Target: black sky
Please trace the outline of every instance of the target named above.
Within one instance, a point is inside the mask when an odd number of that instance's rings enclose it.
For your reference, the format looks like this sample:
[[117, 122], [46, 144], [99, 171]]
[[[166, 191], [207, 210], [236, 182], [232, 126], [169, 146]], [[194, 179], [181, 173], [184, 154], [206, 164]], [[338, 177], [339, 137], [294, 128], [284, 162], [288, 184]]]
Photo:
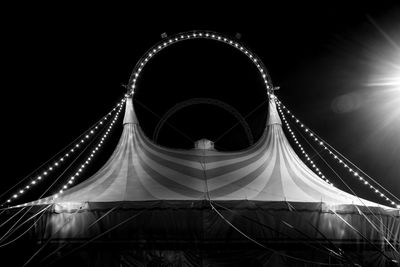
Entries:
[[[43, 163], [109, 111], [123, 95], [125, 90], [120, 84], [127, 84], [132, 69], [143, 53], [160, 39], [160, 33], [172, 34], [189, 30], [214, 30], [231, 36], [240, 31], [242, 41], [263, 60], [275, 84], [281, 87], [278, 96], [303, 122], [397, 196], [400, 196], [400, 139], [396, 128], [388, 127], [385, 136], [370, 134], [374, 128], [372, 103], [354, 111], [338, 112], [334, 104], [338, 97], [360, 90], [364, 77], [369, 74], [365, 56], [362, 52], [371, 40], [382, 41], [368, 17], [372, 18], [385, 29], [395, 35], [394, 26], [400, 23], [400, 6], [394, 2], [382, 1], [378, 4], [354, 3], [353, 4], [335, 2], [322, 4], [294, 5], [289, 3], [278, 5], [267, 2], [265, 6], [239, 6], [218, 8], [204, 5], [169, 9], [139, 6], [114, 8], [106, 6], [76, 7], [16, 7], [4, 9], [1, 56], [2, 72], [2, 145], [4, 174], [0, 183], [2, 192]], [[228, 47], [208, 41], [187, 41], [165, 50], [150, 63], [139, 83], [137, 98], [160, 116], [177, 102], [194, 97], [216, 98], [233, 106], [245, 115], [262, 102], [263, 90], [262, 83], [256, 69], [238, 52]], [[174, 116], [170, 122], [180, 127], [194, 140], [204, 137], [212, 139], [237, 122], [230, 115], [215, 107], [193, 106]], [[247, 146], [243, 129], [238, 127], [217, 144], [218, 149], [241, 149]], [[190, 147], [189, 141], [165, 126], [160, 135], [160, 143], [167, 146]], [[264, 106], [248, 119], [255, 136], [261, 136], [266, 110]], [[137, 107], [138, 115], [145, 132], [151, 135], [158, 118]], [[117, 126], [115, 136], [98, 161], [104, 161], [118, 138], [122, 126]], [[359, 189], [360, 194], [374, 199], [374, 195], [367, 190]], [[399, 40], [400, 26], [394, 39]], [[208, 125], [210, 130], [201, 133]]]

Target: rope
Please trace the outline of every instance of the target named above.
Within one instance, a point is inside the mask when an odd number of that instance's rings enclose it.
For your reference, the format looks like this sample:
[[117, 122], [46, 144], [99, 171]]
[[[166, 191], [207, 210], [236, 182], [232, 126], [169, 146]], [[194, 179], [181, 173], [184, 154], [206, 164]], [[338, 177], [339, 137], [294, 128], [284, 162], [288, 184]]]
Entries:
[[[12, 240], [6, 243], [0, 245], [0, 249], [1, 248], [10, 244], [18, 240], [19, 239], [32, 229], [36, 224], [45, 213], [43, 211], [42, 213], [39, 217], [30, 227], [21, 234]], [[10, 236], [18, 229], [17, 227], [14, 232], [9, 234], [6, 238]], [[45, 208], [47, 209], [47, 208], [51, 206], [49, 204], [49, 206]], [[37, 215], [39, 214], [35, 214], [35, 216]], [[32, 215], [31, 219], [33, 217]]]
[[[83, 149], [80, 153], [70, 164], [56, 179], [39, 197], [38, 199], [41, 199], [50, 189], [63, 175], [75, 162], [86, 150], [88, 147], [95, 139], [94, 139], [86, 145], [85, 149]], [[20, 220], [33, 208], [33, 205], [29, 207], [25, 212], [9, 230], [7, 233], [11, 231]], [[1, 240], [5, 237], [3, 236], [0, 240]], [[15, 213], [18, 214], [19, 212]], [[15, 216], [16, 215], [12, 216], [15, 217]], [[98, 135], [100, 132], [97, 134]], [[22, 208], [21, 211], [23, 210]]]
[[[24, 211], [22, 210], [26, 208], [24, 207], [21, 209], [13, 215], [0, 225], [0, 228], [6, 224], [21, 212]], [[1, 237], [0, 239], [1, 241]]]
[[[326, 237], [324, 233], [319, 230], [318, 227], [317, 227], [313, 224], [306, 218], [302, 218], [305, 219], [306, 219], [307, 223], [323, 237], [328, 243], [338, 251], [339, 251], [339, 254], [344, 256], [349, 262], [353, 263], [350, 257], [347, 256], [342, 249], [336, 246], [330, 239]], [[288, 202], [286, 202], [290, 210], [294, 210], [297, 214], [298, 213], [300, 212], [293, 206]]]
[[390, 261], [392, 261], [392, 259], [390, 258], [383, 252], [374, 244], [358, 230], [355, 228], [348, 222], [344, 219], [338, 214], [334, 211], [335, 210], [329, 209], [338, 217], [348, 226], [354, 231], [358, 234], [373, 247], [374, 247], [376, 251], [377, 251], [387, 259]]
[[[212, 201], [210, 197], [208, 185], [207, 181], [206, 168], [205, 161], [204, 163], [200, 162], [200, 164], [203, 170], [204, 174], [206, 190], [206, 195], [209, 203], [213, 210], [217, 212], [218, 215], [222, 217], [225, 222], [226, 222], [237, 231], [244, 236], [253, 242], [261, 246], [274, 252], [274, 253], [278, 252], [276, 251], [266, 247], [257, 241], [251, 238], [245, 234], [233, 225], [227, 220], [216, 210], [212, 203]], [[276, 254], [278, 254], [283, 256], [284, 254], [287, 257], [295, 259], [300, 259], [298, 260], [308, 262], [310, 263], [312, 261], [307, 261], [302, 259], [290, 256], [285, 254], [279, 253]], [[251, 112], [244, 117], [245, 118], [249, 116], [249, 115], [260, 107], [265, 103], [265, 101], [262, 103]], [[205, 158], [205, 151], [204, 149], [203, 155]], [[229, 131], [234, 128], [232, 126], [232, 128], [227, 131]], [[258, 222], [256, 222], [260, 224], [262, 223]], [[323, 265], [327, 265], [329, 264], [325, 264]]]
[[108, 211], [103, 215], [99, 218], [89, 225], [87, 229], [89, 229], [93, 226], [98, 222], [101, 220], [117, 208], [120, 208], [118, 207], [122, 206], [122, 204], [120, 205], [118, 205], [114, 207]]
[[[237, 228], [232, 224], [221, 214], [218, 211], [213, 205], [209, 194], [208, 184], [207, 183], [206, 168], [205, 163], [203, 164], [200, 162], [202, 168], [203, 168], [205, 179], [206, 189], [207, 193], [206, 195], [209, 203], [213, 210], [226, 222], [237, 231], [242, 235], [249, 239], [251, 241], [264, 248], [274, 252], [278, 254], [279, 255], [305, 262], [310, 263], [319, 263], [317, 262], [316, 262], [305, 260], [285, 254], [279, 252], [270, 248], [268, 248], [263, 245], [242, 232], [242, 231]], [[332, 266], [331, 264], [320, 263], [320, 265], [327, 265]], [[205, 154], [205, 149], [204, 152]], [[336, 265], [339, 266], [341, 265]]]
[[[398, 201], [400, 202], [400, 199], [393, 194], [388, 190], [381, 185], [381, 184], [366, 173], [351, 161], [346, 157], [338, 151], [332, 146], [317, 134], [309, 128], [307, 127], [308, 130], [315, 136], [321, 140], [331, 149], [336, 153], [339, 155], [355, 168], [367, 177], [385, 191]], [[280, 100], [276, 100], [286, 109], [288, 109], [282, 103]]]
[[243, 236], [252, 242], [263, 248], [283, 257], [289, 258], [295, 260], [306, 263], [315, 264], [326, 266], [343, 266], [343, 264], [332, 264], [320, 262], [313, 261], [300, 258], [288, 255], [289, 254], [282, 253], [278, 251], [263, 245], [259, 242], [247, 235], [235, 226], [229, 221], [213, 206], [211, 202], [210, 203], [210, 204], [212, 208], [226, 223]]
[[[27, 219], [22, 223], [18, 225], [14, 230], [14, 227], [15, 225], [9, 229], [5, 235], [1, 238], [0, 237], [0, 242], [2, 241], [11, 235], [26, 223], [37, 216], [38, 215], [46, 210], [51, 206], [49, 205], [47, 206], [35, 214], [31, 216], [31, 217]], [[23, 215], [22, 217], [19, 219], [22, 219]]]
[[[296, 130], [314, 151], [318, 156], [331, 170], [340, 180], [352, 193], [368, 210], [378, 221], [379, 219], [375, 213], [371, 210], [369, 206], [366, 205], [362, 199], [355, 192], [332, 167], [322, 156], [314, 147], [304, 136], [299, 129], [295, 127]], [[391, 243], [385, 238], [385, 234], [380, 231], [376, 229], [384, 238], [385, 241], [389, 243], [389, 246], [393, 247]], [[371, 226], [375, 228], [375, 226], [371, 221], [367, 219], [367, 221]], [[383, 226], [386, 230], [390, 232], [390, 231], [384, 224]], [[393, 250], [398, 253], [396, 249]]]
[[[340, 251], [339, 253], [327, 247], [319, 242], [318, 241], [319, 245], [324, 249], [322, 249], [311, 244], [309, 242], [300, 240], [300, 242], [305, 244], [323, 253], [328, 253], [324, 250], [326, 250], [329, 252], [334, 254], [336, 258], [340, 259], [338, 260], [343, 260]], [[239, 216], [240, 216], [250, 221], [275, 232], [281, 235], [283, 235], [293, 240], [297, 240], [287, 234], [278, 230], [277, 230], [272, 227], [258, 221], [247, 216], [239, 214]], [[307, 238], [307, 239], [312, 240], [309, 236], [295, 227], [291, 225], [285, 221], [281, 219], [280, 218], [280, 222], [281, 222], [286, 226], [294, 230]], [[223, 206], [217, 203], [214, 203], [215, 205], [220, 207], [234, 214], [234, 212], [230, 209]], [[275, 218], [275, 216], [266, 211], [263, 211], [267, 213], [266, 214], [270, 215]], [[349, 263], [353, 264], [353, 261]]]
[[71, 254], [78, 250], [97, 239], [101, 237], [124, 224], [137, 217], [149, 209], [153, 207], [152, 206], [135, 214], [114, 226], [110, 228], [102, 233], [101, 233], [87, 241], [83, 244], [72, 250], [67, 253], [60, 258], [55, 260], [56, 261], [51, 262], [48, 266], [50, 266], [57, 262], [58, 261]]
[[314, 134], [330, 147], [333, 150], [343, 158], [355, 168], [371, 180], [387, 193], [400, 202], [400, 199], [393, 194], [379, 183], [379, 182], [374, 179], [369, 175], [366, 173], [356, 165], [347, 158], [333, 147], [320, 137], [314, 133]]
[[[110, 213], [113, 211], [117, 208], [121, 206], [122, 205], [117, 205], [108, 211], [103, 215], [99, 218], [89, 225], [87, 229], [89, 229], [93, 226], [98, 222], [108, 215]], [[52, 252], [50, 253], [39, 262], [42, 263], [47, 259], [56, 253], [70, 243], [70, 242], [67, 241], [57, 248]], [[74, 237], [75, 236], [79, 233], [82, 232], [83, 228], [80, 228], [80, 230], [76, 232], [75, 233]]]
[[[89, 147], [96, 139], [102, 132], [103, 131], [99, 131], [96, 135], [96, 137], [92, 139], [89, 143], [86, 144], [86, 146], [77, 156], [66, 168], [53, 182], [40, 196], [38, 199], [41, 199], [54, 185], [68, 170], [70, 167], [74, 165], [74, 164], [79, 158]], [[103, 130], [104, 131], [105, 127]]]
[[[368, 218], [356, 205], [354, 205], [358, 211], [372, 226], [377, 232], [381, 233], [383, 238], [396, 253], [400, 256], [400, 255], [399, 251], [395, 248], [382, 232], [378, 229], [377, 230], [377, 225]], [[385, 227], [385, 226], [382, 222], [381, 225]], [[391, 234], [392, 236], [392, 233]]]
[[70, 222], [72, 217], [76, 214], [82, 209], [83, 205], [78, 208], [72, 215], [68, 217], [65, 223], [55, 232], [51, 234], [51, 235], [43, 245], [28, 259], [29, 260], [25, 262], [23, 266], [25, 266], [29, 264], [40, 251], [44, 249], [45, 246], [49, 243], [51, 239], [54, 235], [58, 234], [59, 230], [60, 232], [62, 228]]
[[[99, 131], [92, 140], [88, 143], [87, 143], [85, 147], [78, 155], [67, 167], [56, 179], [39, 197], [38, 199], [41, 199], [54, 185], [65, 173], [79, 158], [88, 148], [104, 130], [106, 128], [103, 128], [102, 131]], [[29, 208], [17, 221], [7, 232], [6, 235], [11, 231], [14, 229], [14, 228], [18, 223], [33, 207], [34, 206], [30, 206]], [[12, 218], [16, 216], [20, 211], [18, 211]], [[5, 235], [0, 239], [1, 241], [5, 236]], [[111, 123], [111, 121], [108, 122]], [[21, 211], [23, 210], [22, 208]]]
[[[316, 153], [319, 157], [331, 170], [340, 180], [352, 193], [353, 195], [357, 197], [357, 198], [368, 210], [378, 221], [379, 219], [375, 213], [370, 209], [370, 207], [365, 204], [362, 198], [359, 197], [355, 192], [344, 180], [332, 167], [322, 156], [313, 146], [303, 135], [302, 133], [295, 128], [303, 138]], [[385, 234], [380, 231], [377, 231], [383, 236]], [[383, 225], [386, 229], [386, 230], [390, 232], [390, 230], [385, 227], [387, 226]], [[370, 222], [369, 220], [366, 221]]]
[[[29, 212], [30, 209], [28, 209], [28, 211], [25, 212], [12, 226], [0, 239], [1, 242], [8, 234], [9, 233], [10, 233], [19, 222], [27, 213], [28, 212]], [[14, 218], [19, 212], [16, 213], [16, 214], [11, 217], [12, 218]], [[21, 211], [23, 210], [22, 208]], [[7, 222], [9, 221], [8, 219]]]

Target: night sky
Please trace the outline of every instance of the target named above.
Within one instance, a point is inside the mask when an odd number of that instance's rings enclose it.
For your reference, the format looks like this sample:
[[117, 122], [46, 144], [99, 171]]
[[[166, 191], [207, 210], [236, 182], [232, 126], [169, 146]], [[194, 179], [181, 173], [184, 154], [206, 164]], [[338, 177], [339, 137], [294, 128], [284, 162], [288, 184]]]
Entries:
[[[266, 66], [275, 86], [281, 87], [277, 94], [284, 104], [304, 123], [400, 199], [400, 89], [395, 93], [384, 86], [376, 86], [375, 82], [390, 69], [387, 62], [397, 59], [397, 69], [400, 65], [400, 3], [379, 0], [380, 4], [333, 4], [300, 6], [284, 5], [271, 5], [240, 8], [189, 7], [171, 12], [161, 8], [156, 12], [148, 7], [123, 8], [99, 7], [39, 7], [9, 8], [2, 24], [2, 133], [3, 175], [0, 181], [1, 193], [36, 169], [108, 112], [123, 96], [133, 67], [146, 50], [161, 39], [161, 33], [173, 34], [190, 30], [210, 30], [220, 32], [234, 38], [236, 33], [241, 33], [240, 41], [260, 57]], [[139, 81], [135, 99], [135, 109], [144, 132], [151, 138], [160, 117], [176, 103], [197, 97], [218, 99], [234, 107], [244, 116], [253, 111], [252, 115], [246, 118], [256, 141], [264, 130], [267, 105], [262, 105], [266, 96], [261, 78], [253, 64], [240, 52], [226, 45], [207, 40], [195, 40], [180, 43], [164, 50], [149, 63]], [[178, 148], [190, 148], [193, 141], [202, 138], [214, 140], [238, 122], [231, 114], [218, 107], [207, 105], [189, 106], [173, 115], [167, 122], [181, 130], [180, 134], [167, 124], [161, 129], [158, 141], [161, 145]], [[242, 127], [239, 125], [215, 143], [218, 150], [235, 150], [247, 148], [249, 144]], [[118, 140], [122, 129], [120, 121], [108, 143], [92, 166], [82, 175], [87, 177], [104, 163]], [[332, 162], [357, 193], [372, 200], [378, 200], [372, 192], [362, 186]], [[30, 200], [40, 193], [38, 189], [25, 198]], [[345, 188], [334, 176], [332, 180], [339, 188]], [[1, 198], [1, 203], [7, 199], [7, 194]], [[308, 150], [316, 160], [317, 156]]]

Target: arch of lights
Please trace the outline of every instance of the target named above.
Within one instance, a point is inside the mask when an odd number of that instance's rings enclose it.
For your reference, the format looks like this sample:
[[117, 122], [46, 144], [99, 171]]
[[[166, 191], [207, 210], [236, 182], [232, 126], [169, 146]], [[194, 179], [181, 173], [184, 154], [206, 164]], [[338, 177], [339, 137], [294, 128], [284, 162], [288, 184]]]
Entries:
[[141, 73], [146, 65], [150, 60], [153, 57], [158, 53], [168, 47], [176, 43], [189, 40], [198, 39], [202, 39], [213, 40], [224, 43], [235, 48], [236, 49], [246, 55], [257, 68], [264, 83], [267, 90], [268, 96], [272, 91], [274, 87], [273, 86], [271, 79], [265, 66], [261, 60], [256, 54], [239, 42], [224, 35], [216, 32], [208, 31], [187, 31], [189, 32], [184, 32], [167, 37], [164, 38], [149, 49], [147, 51], [139, 60], [136, 64], [131, 74], [127, 88], [127, 95], [133, 95], [135, 91], [137, 82], [139, 78]]

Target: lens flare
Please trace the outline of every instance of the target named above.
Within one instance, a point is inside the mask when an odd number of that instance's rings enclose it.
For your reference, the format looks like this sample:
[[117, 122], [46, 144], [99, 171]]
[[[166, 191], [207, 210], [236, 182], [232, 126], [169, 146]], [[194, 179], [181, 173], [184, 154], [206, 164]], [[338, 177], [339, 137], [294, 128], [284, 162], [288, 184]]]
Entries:
[[[391, 27], [387, 32], [372, 19], [369, 17], [370, 21], [380, 35], [380, 40], [373, 43], [372, 49], [368, 52], [369, 64], [369, 72], [368, 80], [366, 84], [374, 107], [380, 116], [382, 127], [392, 126], [396, 126], [397, 130], [400, 130], [400, 33], [400, 25], [395, 25], [396, 31]], [[395, 35], [390, 34], [390, 30], [396, 33]]]
[[379, 89], [385, 90], [386, 93], [391, 94], [397, 94], [397, 97], [400, 97], [400, 46], [396, 46], [391, 50], [393, 51], [387, 50], [386, 54], [382, 59], [378, 60], [374, 60], [375, 65], [374, 68], [373, 73], [371, 73], [370, 81], [366, 85], [370, 87], [375, 87]]

